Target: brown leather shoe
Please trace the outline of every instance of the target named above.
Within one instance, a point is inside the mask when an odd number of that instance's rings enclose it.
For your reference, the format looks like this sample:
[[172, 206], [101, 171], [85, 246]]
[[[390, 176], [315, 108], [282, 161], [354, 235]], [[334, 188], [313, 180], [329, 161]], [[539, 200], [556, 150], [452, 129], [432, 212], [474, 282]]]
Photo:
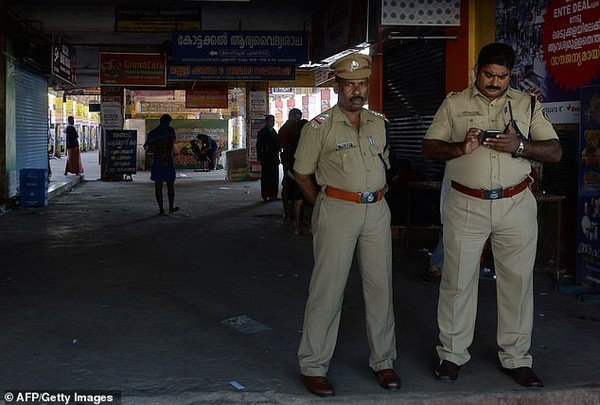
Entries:
[[333, 386], [329, 382], [326, 377], [318, 376], [306, 376], [301, 374], [302, 381], [308, 390], [312, 393], [319, 396], [324, 397], [333, 396], [335, 395]]
[[530, 367], [519, 367], [514, 369], [504, 368], [503, 369], [504, 372], [509, 375], [518, 383], [523, 386], [528, 387], [543, 387], [544, 385], [541, 379], [534, 373]]
[[444, 381], [455, 381], [458, 377], [458, 371], [460, 370], [460, 366], [459, 366], [454, 363], [447, 360], [442, 360], [439, 366], [435, 369], [434, 373], [437, 380]]
[[401, 385], [401, 381], [397, 373], [392, 369], [384, 369], [379, 371], [373, 371], [376, 377], [379, 384], [383, 387], [387, 389], [396, 388], [394, 389], [399, 389]]

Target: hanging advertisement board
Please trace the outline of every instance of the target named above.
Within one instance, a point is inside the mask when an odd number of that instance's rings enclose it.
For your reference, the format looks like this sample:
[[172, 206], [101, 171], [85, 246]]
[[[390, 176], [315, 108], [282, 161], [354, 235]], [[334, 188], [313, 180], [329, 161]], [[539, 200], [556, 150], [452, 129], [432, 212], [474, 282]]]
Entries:
[[61, 41], [60, 42], [52, 44], [52, 59], [51, 63], [52, 73], [54, 76], [59, 78], [72, 85], [75, 85], [76, 81], [76, 52], [75, 48]]
[[115, 32], [171, 32], [175, 30], [197, 30], [201, 29], [201, 12], [200, 8], [166, 7], [115, 7]]
[[162, 54], [139, 53], [114, 53], [100, 52], [100, 85], [104, 86], [108, 85], [113, 86], [166, 86], [166, 55]]
[[178, 65], [169, 65], [168, 70], [168, 81], [225, 81], [229, 80], [236, 81], [271, 81], [276, 80], [287, 81], [291, 81], [295, 80], [296, 74], [296, 68], [292, 65], [278, 66], [280, 65], [262, 65], [258, 66], [248, 65]]
[[298, 65], [308, 62], [308, 33], [304, 31], [173, 31], [173, 58], [174, 64], [191, 65], [221, 65], [225, 64], [234, 65]]
[[185, 104], [186, 108], [228, 108], [228, 90], [227, 86], [205, 86], [203, 87], [196, 87], [192, 89], [186, 89]]

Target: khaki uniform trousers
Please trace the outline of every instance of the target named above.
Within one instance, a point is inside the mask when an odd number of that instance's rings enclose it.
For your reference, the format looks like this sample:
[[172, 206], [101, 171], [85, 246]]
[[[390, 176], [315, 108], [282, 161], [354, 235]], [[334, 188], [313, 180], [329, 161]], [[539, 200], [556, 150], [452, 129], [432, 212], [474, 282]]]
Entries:
[[314, 258], [315, 262], [309, 288], [309, 295], [306, 306], [303, 331], [298, 354], [301, 374], [309, 376], [325, 376], [335, 349], [340, 321], [344, 291], [353, 259], [355, 248], [363, 286], [363, 295], [365, 304], [367, 337], [370, 350], [369, 366], [375, 371], [393, 367], [393, 361], [396, 357], [395, 325], [393, 309], [390, 212], [385, 199], [373, 204], [359, 204], [329, 197], [322, 192], [317, 196], [312, 219]]
[[531, 191], [527, 189], [513, 197], [496, 200], [484, 200], [465, 195], [452, 188], [444, 207], [444, 266], [438, 305], [438, 320], [440, 343], [436, 350], [440, 358], [461, 365], [471, 360], [468, 349], [473, 339], [477, 308], [480, 258], [484, 245], [489, 235], [493, 251], [497, 290], [497, 343], [500, 349], [498, 354], [501, 365], [506, 368], [531, 367], [533, 359], [529, 354], [533, 324], [533, 270], [537, 245], [537, 204]]

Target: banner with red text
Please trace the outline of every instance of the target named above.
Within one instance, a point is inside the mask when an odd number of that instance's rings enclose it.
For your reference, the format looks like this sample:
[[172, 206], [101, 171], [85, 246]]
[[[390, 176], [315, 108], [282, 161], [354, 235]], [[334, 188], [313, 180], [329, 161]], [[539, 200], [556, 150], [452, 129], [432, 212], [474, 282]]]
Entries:
[[541, 0], [523, 1], [497, 0], [497, 40], [511, 45], [516, 52], [517, 59], [513, 72], [513, 87], [535, 94], [543, 104], [552, 123], [578, 123], [580, 115], [580, 87], [586, 85], [599, 84], [600, 56], [600, 0]]

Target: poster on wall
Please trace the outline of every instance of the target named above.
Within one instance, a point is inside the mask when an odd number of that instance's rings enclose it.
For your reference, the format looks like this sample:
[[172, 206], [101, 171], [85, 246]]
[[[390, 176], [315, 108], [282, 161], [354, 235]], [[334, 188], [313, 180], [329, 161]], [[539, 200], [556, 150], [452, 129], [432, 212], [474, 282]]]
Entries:
[[247, 140], [248, 156], [248, 160], [250, 165], [251, 171], [250, 175], [252, 179], [257, 179], [260, 175], [261, 168], [258, 161], [256, 145], [258, 132], [265, 126], [265, 117], [268, 113], [268, 95], [266, 91], [250, 91], [250, 98], [249, 114], [250, 118], [250, 132]]
[[596, 289], [600, 291], [600, 163], [600, 86], [583, 86], [581, 90], [581, 106], [580, 147], [579, 193], [578, 210], [577, 278], [580, 282], [592, 285]]
[[512, 85], [516, 88], [536, 95], [539, 101], [544, 103], [545, 112], [554, 124], [578, 123], [580, 118], [580, 97], [579, 90], [580, 86], [600, 84], [598, 72], [600, 65], [599, 37], [600, 33], [600, 1], [542, 0], [522, 1], [498, 0], [496, 18], [496, 39], [512, 46], [518, 56], [513, 72]]
[[123, 129], [123, 116], [122, 105], [118, 102], [101, 102], [101, 119], [102, 125], [104, 129]]
[[[176, 132], [175, 150], [178, 152], [174, 154], [174, 162], [177, 169], [199, 169], [203, 168], [203, 162], [194, 154], [190, 141], [195, 140], [198, 134], [205, 134], [215, 139], [219, 147], [217, 165], [220, 164], [220, 156], [222, 151], [228, 149], [228, 129], [229, 125], [228, 120], [214, 119], [199, 119], [195, 120], [185, 119], [173, 119], [171, 126]], [[145, 126], [148, 130], [159, 126], [159, 119], [148, 119]]]

